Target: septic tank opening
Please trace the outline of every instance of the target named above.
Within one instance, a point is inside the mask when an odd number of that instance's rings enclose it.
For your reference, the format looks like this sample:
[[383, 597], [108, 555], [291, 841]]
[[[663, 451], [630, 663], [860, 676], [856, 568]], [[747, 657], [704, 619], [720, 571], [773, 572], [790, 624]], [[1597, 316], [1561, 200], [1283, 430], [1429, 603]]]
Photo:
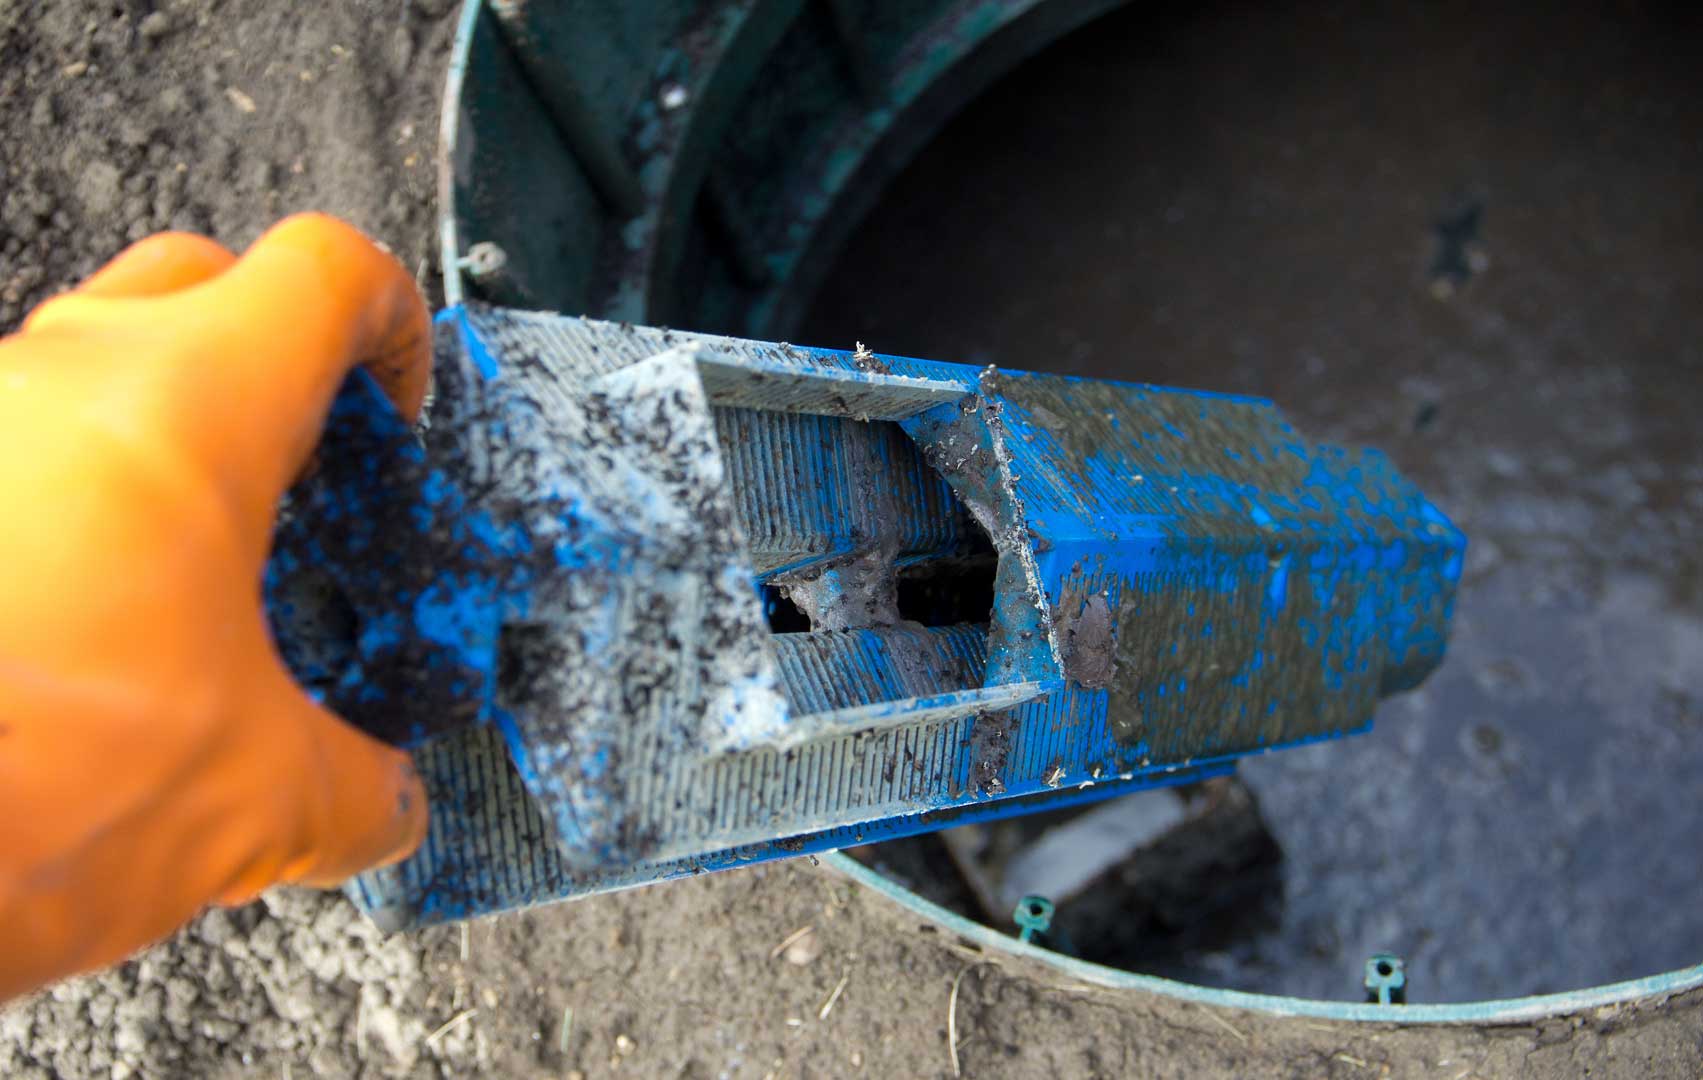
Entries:
[[[829, 6], [863, 15], [842, 27], [786, 5], [725, 5], [760, 16], [720, 45], [658, 25], [656, 47], [578, 32], [527, 34], [530, 17], [573, 19], [572, 4], [503, 4], [466, 21], [465, 88], [452, 64], [444, 175], [446, 296], [852, 348], [1277, 397], [1300, 427], [1331, 442], [1380, 445], [1473, 536], [1449, 660], [1418, 693], [1386, 703], [1370, 735], [1246, 761], [1239, 772], [1284, 855], [1281, 928], [1250, 947], [1203, 953], [1187, 979], [1209, 985], [1339, 1000], [1353, 996], [1368, 957], [1393, 951], [1423, 998], [1456, 1001], [1558, 991], [1668, 972], [1703, 955], [1703, 922], [1687, 899], [1703, 886], [1694, 816], [1672, 811], [1703, 769], [1696, 500], [1684, 499], [1703, 385], [1686, 366], [1702, 306], [1696, 262], [1696, 16], [1689, 10], [1574, 3], [1528, 10], [1201, 5], [1162, 19], [1132, 6], [1067, 39], [945, 121], [1000, 74], [1116, 0], [930, 3]], [[912, 879], [966, 911], [982, 905], [954, 871]], [[572, 77], [584, 74], [602, 86], [584, 113]], [[500, 243], [506, 265], [475, 259], [478, 242]], [[908, 848], [878, 848], [896, 876]], [[1010, 933], [1013, 908], [986, 917]], [[499, 21], [523, 23], [505, 46]]]
[[[1251, 912], [1194, 930], [1139, 916], [1171, 943], [1143, 957], [1115, 939], [1071, 942], [1140, 973], [1170, 972], [1202, 985], [1341, 1000], [1358, 998], [1368, 957], [1396, 953], [1418, 1002], [1461, 1001], [1567, 991], [1674, 970], [1703, 958], [1703, 919], [1690, 899], [1703, 885], [1698, 843], [1695, 808], [1677, 813], [1703, 765], [1696, 502], [1664, 485], [1698, 459], [1703, 384], [1686, 365], [1700, 310], [1694, 176], [1703, 155], [1679, 103], [1699, 102], [1695, 13], [1574, 3], [1519, 16], [1476, 9], [1199, 8], [1161, 20], [1132, 6], [1051, 47], [974, 101], [922, 149], [857, 226], [791, 337], [816, 344], [866, 342], [873, 350], [1271, 397], [1310, 435], [1385, 449], [1471, 538], [1448, 660], [1417, 692], [1385, 701], [1369, 734], [1246, 760], [1238, 771], [1274, 843], [1246, 847]], [[951, 907], [1016, 936], [1011, 906], [978, 899], [942, 845], [920, 858], [861, 853]], [[1502, 68], [1494, 81], [1472, 57], [1524, 55], [1537, 42], [1553, 64]], [[1600, 251], [1639, 253], [1607, 276]], [[1204, 943], [1179, 971], [1170, 961], [1188, 941]]]

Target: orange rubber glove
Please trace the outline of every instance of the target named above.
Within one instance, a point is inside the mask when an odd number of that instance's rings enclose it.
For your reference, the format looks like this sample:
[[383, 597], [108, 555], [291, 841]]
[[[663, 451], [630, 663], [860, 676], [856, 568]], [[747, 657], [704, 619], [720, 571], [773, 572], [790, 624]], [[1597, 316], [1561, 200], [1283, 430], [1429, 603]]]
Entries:
[[109, 964], [176, 928], [210, 901], [241, 903], [278, 881], [324, 886], [411, 852], [426, 831], [425, 797], [407, 755], [366, 736], [321, 708], [296, 686], [274, 652], [259, 590], [278, 499], [309, 460], [332, 398], [349, 368], [365, 364], [409, 418], [420, 411], [430, 367], [428, 312], [406, 271], [352, 228], [323, 216], [301, 216], [271, 229], [239, 260], [206, 238], [164, 234], [135, 244], [76, 290], [39, 306], [19, 333], [0, 341], [0, 1000], [69, 973]]

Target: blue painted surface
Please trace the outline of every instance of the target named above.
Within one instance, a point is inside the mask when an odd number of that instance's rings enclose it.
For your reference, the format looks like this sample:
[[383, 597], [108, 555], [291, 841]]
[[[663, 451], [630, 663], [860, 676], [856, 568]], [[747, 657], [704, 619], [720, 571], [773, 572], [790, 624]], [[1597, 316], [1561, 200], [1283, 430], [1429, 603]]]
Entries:
[[[575, 663], [599, 664], [644, 631], [616, 601], [625, 576], [667, 577], [643, 518], [673, 513], [666, 497], [648, 493], [620, 520], [574, 485], [596, 462], [569, 461], [520, 513], [484, 496], [469, 446], [536, 444], [550, 454], [530, 393], [578, 393], [668, 347], [666, 331], [459, 307], [440, 315], [439, 402], [423, 439], [406, 431], [364, 375], [352, 378], [335, 407], [315, 476], [297, 492], [268, 575], [269, 606], [283, 653], [301, 680], [362, 726], [415, 750], [433, 800], [433, 833], [418, 856], [362, 881], [356, 894], [394, 925], [419, 924], [941, 826], [947, 814], [1015, 815], [1074, 791], [1128, 791], [1230, 767], [1238, 756], [1364, 731], [1380, 695], [1414, 685], [1441, 661], [1465, 539], [1381, 454], [1312, 445], [1259, 399], [879, 357], [883, 375], [975, 390], [891, 423], [832, 414], [837, 393], [877, 384], [851, 354], [704, 338], [724, 375], [746, 362], [754, 381], [733, 391], [740, 407], [713, 406], [722, 477], [746, 542], [741, 597], [779, 581], [852, 622], [774, 638], [782, 711], [759, 719], [809, 737], [718, 751], [696, 715], [669, 716], [640, 731], [623, 715], [580, 715], [545, 701], [500, 707], [499, 640], [517, 621], [573, 636]], [[994, 600], [985, 622], [926, 630], [860, 606], [869, 566], [920, 566], [992, 547]], [[764, 380], [786, 368], [802, 374], [786, 406], [758, 408]], [[348, 608], [340, 624], [307, 611], [328, 577]], [[558, 611], [563, 588], [606, 600]], [[645, 684], [629, 660], [601, 677]]]
[[[827, 854], [848, 848], [1024, 814], [1086, 806], [1127, 794], [1187, 784], [1229, 774], [1235, 768], [1232, 760], [1172, 769], [1154, 769], [1140, 776], [1043, 791], [1020, 799], [968, 802], [938, 810], [884, 818], [710, 852], [695, 857], [661, 861], [640, 861], [599, 874], [577, 877], [557, 863], [523, 866], [512, 863], [489, 867], [481, 888], [421, 887], [417, 889], [418, 905], [407, 910], [409, 927], [457, 921], [501, 910], [512, 910], [549, 901], [579, 897], [750, 865], [771, 860]], [[383, 921], [395, 906], [397, 873], [363, 874], [348, 887], [357, 904]], [[489, 900], [499, 889], [509, 899], [498, 906]], [[524, 827], [516, 833], [523, 844], [530, 835]], [[471, 872], [479, 868], [476, 864], [462, 867]]]

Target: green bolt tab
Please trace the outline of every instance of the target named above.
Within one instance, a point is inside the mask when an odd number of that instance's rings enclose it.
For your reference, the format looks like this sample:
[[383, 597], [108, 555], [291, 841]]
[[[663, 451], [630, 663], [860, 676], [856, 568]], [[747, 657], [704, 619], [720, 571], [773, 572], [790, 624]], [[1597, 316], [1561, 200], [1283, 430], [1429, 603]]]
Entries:
[[1368, 958], [1365, 965], [1364, 984], [1367, 1002], [1383, 1005], [1402, 1005], [1406, 1003], [1407, 982], [1404, 962], [1400, 957], [1389, 953], [1377, 953]]
[[1050, 928], [1054, 909], [1053, 904], [1045, 898], [1037, 895], [1027, 895], [1020, 900], [1013, 913], [1013, 919], [1020, 928], [1020, 940], [1028, 944], [1037, 933], [1045, 934]]

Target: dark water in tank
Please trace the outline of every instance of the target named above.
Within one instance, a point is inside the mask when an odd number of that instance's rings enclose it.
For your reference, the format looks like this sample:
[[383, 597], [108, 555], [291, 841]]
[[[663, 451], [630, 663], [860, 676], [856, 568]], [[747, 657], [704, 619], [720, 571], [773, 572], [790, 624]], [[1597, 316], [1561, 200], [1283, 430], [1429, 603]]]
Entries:
[[1525, 12], [1339, 4], [1209, 8], [1182, 21], [1126, 11], [1089, 27], [1016, 72], [958, 118], [897, 183], [844, 253], [795, 340], [1271, 396], [1314, 438], [1381, 446], [1472, 538], [1449, 659], [1419, 691], [1385, 702], [1371, 735], [1248, 761], [1241, 769], [1283, 851], [1281, 917], [1229, 944], [1189, 956], [1178, 972], [1203, 983], [1296, 995], [1354, 998], [1366, 956], [1386, 949], [1406, 957], [1414, 1001], [1452, 1001], [1562, 990], [1703, 962], [1703, 574], [1703, 74], [1703, 25], [1624, 4]]

